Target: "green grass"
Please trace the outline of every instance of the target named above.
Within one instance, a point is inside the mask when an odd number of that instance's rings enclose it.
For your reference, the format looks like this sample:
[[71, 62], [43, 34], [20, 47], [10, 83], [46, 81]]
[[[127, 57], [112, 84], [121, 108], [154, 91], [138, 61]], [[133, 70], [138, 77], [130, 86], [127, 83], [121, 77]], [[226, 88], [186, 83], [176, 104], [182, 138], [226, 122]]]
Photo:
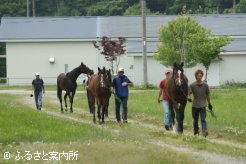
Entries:
[[[214, 107], [215, 113], [216, 111], [217, 119], [212, 118], [210, 114], [211, 113], [207, 113], [207, 121], [209, 133], [209, 138], [228, 141], [233, 143], [242, 144], [246, 143], [245, 135], [246, 137], [246, 115], [244, 115], [244, 111], [246, 106], [245, 98], [246, 100], [246, 89], [211, 89], [211, 101]], [[176, 144], [192, 146], [194, 149], [201, 150], [205, 150], [209, 152], [221, 153], [223, 154], [239, 156], [246, 156], [246, 152], [245, 149], [237, 148], [232, 147], [234, 146], [220, 144], [211, 142], [200, 137], [199, 138], [193, 137], [193, 122], [191, 112], [191, 103], [187, 103], [185, 113], [184, 128], [184, 133], [189, 135], [173, 135], [167, 134], [162, 131], [158, 131], [148, 132], [152, 137], [158, 137], [165, 142]], [[130, 119], [137, 120], [140, 122], [147, 123], [155, 125], [159, 127], [163, 127], [163, 114], [162, 105], [157, 103], [158, 90], [149, 90], [147, 91], [142, 91], [130, 93], [128, 104], [129, 115], [128, 116]], [[78, 94], [75, 99], [75, 106], [84, 108], [84, 109], [88, 110], [87, 100], [85, 94]], [[114, 115], [114, 98], [112, 94], [109, 110], [110, 114]]]
[[246, 126], [245, 128], [246, 120], [246, 115], [244, 114], [246, 105], [246, 95], [245, 93], [246, 89], [222, 89], [224, 90], [218, 89], [220, 90], [214, 90], [211, 95], [212, 101], [214, 105], [214, 109], [216, 112], [218, 116], [218, 120], [210, 119], [209, 118], [211, 129], [215, 133], [217, 133], [217, 136], [223, 138], [225, 135], [227, 139], [233, 140], [237, 139], [236, 140], [243, 143], [246, 143], [246, 138], [245, 140], [246, 132]]
[[[246, 122], [246, 117], [245, 113], [246, 105], [246, 89], [211, 89], [211, 101], [214, 107], [214, 112], [215, 110], [217, 116], [217, 120], [211, 117], [210, 113], [207, 112], [207, 122], [210, 134], [211, 135], [216, 137], [221, 138], [232, 140], [243, 143], [246, 143], [246, 126], [245, 128]], [[158, 91], [154, 92], [155, 91], [147, 91], [142, 93], [131, 93], [129, 100], [129, 113], [130, 117], [135, 117], [135, 118], [139, 117], [144, 120], [151, 119], [151, 122], [162, 122], [163, 114], [161, 105], [157, 103], [157, 97]], [[185, 114], [185, 119], [184, 121], [186, 130], [192, 130], [192, 125], [193, 123], [191, 113], [191, 103], [187, 103]]]
[[[0, 138], [0, 143], [5, 144], [9, 144], [13, 142], [17, 143], [25, 141], [32, 142], [36, 141], [53, 142], [68, 142], [71, 140], [77, 139], [79, 135], [80, 136], [89, 137], [99, 132], [96, 129], [92, 131], [90, 130], [90, 126], [77, 123], [66, 120], [59, 119], [49, 116], [44, 113], [29, 108], [23, 105], [20, 100], [16, 100], [16, 96], [0, 94], [0, 129], [1, 133]], [[17, 101], [10, 101], [15, 100]]]
[[[35, 152], [47, 153], [55, 151], [59, 153], [73, 151], [78, 151], [78, 161], [69, 161], [69, 163], [115, 163], [116, 160], [119, 163], [160, 163], [167, 162], [178, 163], [182, 162], [187, 163], [191, 161], [194, 163], [198, 163], [198, 159], [192, 159], [188, 154], [174, 152], [170, 150], [150, 144], [146, 139], [148, 139], [150, 135], [142, 136], [142, 133], [147, 130], [129, 126], [120, 126], [114, 122], [108, 123], [109, 126], [113, 129], [117, 129], [117, 133], [111, 132], [102, 126], [96, 127], [76, 122], [49, 116], [45, 112], [41, 112], [27, 106], [22, 102], [22, 98], [17, 96], [5, 94], [0, 94], [0, 133], [0, 163], [15, 163], [18, 161], [14, 158], [19, 155], [25, 158], [19, 160], [18, 163], [43, 163], [43, 160], [35, 161], [32, 158], [31, 161], [26, 160], [26, 151], [30, 151], [34, 158]], [[5, 152], [9, 152], [11, 155], [11, 159], [7, 160], [3, 156]], [[62, 162], [67, 162], [64, 158]]]
[[[184, 123], [185, 130], [183, 135], [172, 134], [149, 128], [145, 128], [139, 124], [130, 123], [126, 125], [118, 125], [116, 121], [106, 120], [105, 126], [98, 126], [88, 125], [69, 120], [53, 117], [48, 115], [44, 112], [40, 112], [24, 105], [22, 97], [4, 94], [0, 94], [0, 154], [0, 159], [5, 151], [9, 151], [12, 155], [17, 155], [16, 149], [23, 153], [27, 150], [36, 151], [63, 151], [78, 150], [80, 155], [79, 159], [88, 163], [102, 162], [103, 163], [115, 163], [115, 159], [119, 163], [130, 163], [134, 160], [134, 163], [162, 163], [168, 161], [174, 163], [199, 163], [197, 160], [191, 159], [190, 155], [178, 152], [173, 152], [163, 147], [151, 144], [150, 141], [154, 140], [158, 140], [164, 143], [191, 147], [197, 151], [201, 150], [209, 152], [235, 156], [246, 156], [246, 149], [237, 148], [232, 145], [227, 145], [211, 142], [209, 138], [245, 144], [246, 128], [246, 115], [243, 114], [246, 106], [246, 89], [242, 88], [230, 88], [228, 89], [211, 89], [211, 101], [218, 118], [216, 120], [208, 114], [207, 120], [209, 131], [209, 136], [206, 140], [200, 137], [192, 137], [193, 133], [191, 111], [191, 103], [187, 104]], [[163, 113], [161, 104], [157, 103], [158, 90], [148, 90], [146, 91], [135, 91], [131, 93], [128, 101], [129, 113], [129, 119], [136, 120], [143, 123], [147, 123], [163, 128]], [[85, 93], [77, 93], [75, 97], [74, 104], [75, 110], [82, 110], [89, 111]], [[60, 110], [60, 106], [56, 104], [46, 96], [44, 98], [44, 106], [50, 110], [59, 114]], [[63, 114], [79, 119], [88, 121], [92, 121], [92, 116], [84, 114], [80, 112], [75, 112], [71, 114], [67, 113]], [[114, 98], [112, 94], [109, 109], [109, 113], [114, 116]], [[10, 160], [10, 164], [16, 161]], [[93, 156], [87, 155], [92, 153]]]
[[[214, 107], [214, 110], [217, 116], [217, 119], [214, 119], [207, 111], [207, 122], [209, 131], [209, 135], [215, 137], [213, 138], [218, 138], [232, 140], [241, 143], [246, 143], [246, 126], [246, 117], [245, 113], [246, 105], [246, 89], [211, 89], [211, 101]], [[149, 90], [147, 91], [142, 91], [130, 93], [128, 102], [129, 114], [129, 118], [150, 123], [161, 126], [163, 125], [163, 114], [162, 105], [157, 103], [158, 90]], [[185, 131], [192, 133], [193, 129], [193, 122], [191, 112], [191, 103], [188, 102], [185, 111], [185, 119], [184, 121]], [[87, 100], [85, 94], [78, 94], [75, 98], [75, 106], [81, 107], [88, 110]], [[112, 95], [110, 102], [109, 112], [114, 115], [114, 96]]]

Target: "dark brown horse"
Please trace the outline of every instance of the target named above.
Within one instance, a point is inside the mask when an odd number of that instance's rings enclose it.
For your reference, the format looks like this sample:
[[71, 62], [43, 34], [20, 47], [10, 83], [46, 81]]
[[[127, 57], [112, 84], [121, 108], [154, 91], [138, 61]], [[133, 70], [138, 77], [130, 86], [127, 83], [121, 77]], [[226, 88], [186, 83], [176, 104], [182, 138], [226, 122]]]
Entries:
[[75, 94], [77, 86], [77, 85], [76, 81], [80, 74], [84, 73], [85, 74], [90, 75], [94, 74], [93, 71], [94, 70], [89, 69], [86, 65], [81, 62], [81, 65], [66, 74], [62, 73], [58, 76], [57, 81], [57, 97], [59, 98], [61, 107], [61, 111], [63, 114], [62, 97], [62, 90], [65, 90], [66, 92], [64, 96], [65, 105], [66, 109], [65, 109], [67, 112], [67, 104], [66, 100], [67, 96], [69, 96], [70, 102], [70, 111], [73, 112], [73, 98]]
[[[97, 107], [98, 119], [100, 124], [103, 123], [104, 123], [104, 116], [108, 107], [111, 94], [111, 90], [112, 82], [110, 69], [108, 70], [104, 69], [106, 68], [104, 66], [103, 69], [98, 68], [98, 74], [96, 74], [90, 77], [88, 81], [87, 95], [89, 108], [90, 108], [90, 113], [93, 113], [93, 122], [96, 123], [95, 112], [95, 101], [97, 105]], [[101, 110], [102, 107], [102, 112]]]
[[178, 130], [177, 128], [178, 133], [183, 133], [183, 127], [184, 113], [187, 102], [188, 90], [188, 80], [186, 76], [184, 75], [183, 64], [183, 63], [180, 64], [174, 63], [172, 76], [167, 80], [166, 87], [166, 92], [169, 98], [169, 102], [171, 110], [175, 109], [175, 114], [174, 112], [170, 112], [172, 113], [173, 121], [176, 113], [176, 119], [176, 120], [178, 124]]

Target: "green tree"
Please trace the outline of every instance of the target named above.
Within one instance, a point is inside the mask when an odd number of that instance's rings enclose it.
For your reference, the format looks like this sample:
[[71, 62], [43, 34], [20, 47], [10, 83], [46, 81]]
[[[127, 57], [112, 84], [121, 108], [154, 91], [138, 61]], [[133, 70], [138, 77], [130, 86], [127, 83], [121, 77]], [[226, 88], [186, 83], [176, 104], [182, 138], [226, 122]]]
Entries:
[[72, 0], [74, 1], [68, 0], [61, 0], [59, 4], [58, 10], [56, 14], [56, 15], [63, 16], [86, 16], [87, 14], [86, 10], [88, 6], [94, 3], [97, 3], [94, 1], [99, 1], [97, 0], [92, 1], [84, 0]]
[[11, 1], [8, 0], [1, 0], [0, 5], [0, 17], [7, 16], [26, 16], [26, 0], [25, 3], [22, 1], [17, 0], [9, 2]]
[[[103, 16], [116, 15], [124, 15], [122, 14], [128, 15], [132, 13], [134, 15], [138, 15], [135, 10], [136, 6], [139, 7], [140, 0], [91, 0], [93, 1], [85, 0], [35, 0], [35, 16], [52, 16], [56, 15], [63, 16], [82, 16], [99, 15]], [[177, 14], [182, 13], [182, 9], [185, 5], [188, 12], [193, 14], [200, 13], [224, 13], [232, 11], [233, 4], [233, 0], [168, 0], [146, 0], [146, 6], [150, 11], [151, 15], [160, 13], [165, 14]], [[26, 16], [27, 10], [27, 0], [0, 0], [0, 17], [5, 16]], [[237, 8], [239, 12], [245, 12], [245, 0], [236, 0]], [[30, 17], [32, 15], [32, 0], [29, 0]]]
[[246, 13], [246, 0], [240, 0], [240, 1], [236, 6], [237, 11], [240, 13]]
[[105, 57], [106, 61], [108, 61], [111, 68], [112, 73], [113, 75], [116, 71], [117, 72], [120, 61], [120, 57], [123, 55], [125, 55], [125, 51], [127, 51], [123, 48], [125, 48], [124, 42], [125, 44], [125, 38], [123, 37], [118, 37], [118, 40], [116, 41], [111, 40], [109, 37], [105, 36], [104, 36], [100, 42], [93, 41], [93, 43], [94, 47], [98, 49], [100, 52]]
[[87, 14], [87, 15], [92, 16], [97, 16], [102, 15], [106, 16], [119, 15], [123, 15], [124, 11], [128, 8], [127, 0], [121, 0], [115, 1], [108, 0], [104, 1], [101, 1], [97, 3], [92, 4], [86, 8]]
[[[223, 36], [219, 37], [215, 36], [211, 31], [207, 30], [204, 36], [202, 35], [198, 36], [194, 36], [191, 40], [192, 42], [189, 44], [192, 51], [196, 52], [194, 55], [194, 59], [196, 62], [197, 63], [202, 63], [206, 70], [205, 79], [206, 81], [207, 79], [207, 74], [209, 67], [211, 63], [214, 59], [220, 59], [219, 55], [221, 51], [223, 51], [222, 47], [223, 47], [230, 43], [232, 39], [228, 37]], [[193, 44], [191, 43], [196, 42], [200, 44]]]
[[[141, 3], [137, 3], [139, 4], [136, 4], [132, 6], [131, 6], [125, 10], [124, 14], [122, 15], [141, 15], [142, 13], [141, 7]], [[152, 12], [147, 8], [146, 11], [146, 15], [154, 15], [154, 13], [150, 13]]]
[[170, 0], [154, 0], [156, 1], [150, 0], [146, 0], [146, 4], [147, 8], [149, 8], [151, 11], [152, 12], [166, 13], [167, 9], [168, 9], [170, 4], [171, 4]]
[[[49, 16], [53, 15], [57, 12], [58, 8], [58, 0], [36, 0], [34, 1], [35, 3], [35, 16]], [[29, 0], [30, 16], [32, 15], [32, 3], [33, 1], [31, 0]], [[23, 1], [26, 2], [26, 1], [27, 0]]]
[[227, 37], [215, 37], [211, 31], [203, 27], [194, 19], [189, 16], [178, 16], [177, 19], [171, 21], [166, 25], [161, 26], [159, 33], [159, 39], [161, 43], [158, 47], [155, 57], [158, 61], [164, 65], [169, 66], [173, 65], [174, 62], [178, 62], [180, 63], [184, 61], [185, 67], [191, 67], [199, 63], [203, 64], [207, 71], [213, 59], [219, 58], [220, 48], [228, 44], [231, 40]]

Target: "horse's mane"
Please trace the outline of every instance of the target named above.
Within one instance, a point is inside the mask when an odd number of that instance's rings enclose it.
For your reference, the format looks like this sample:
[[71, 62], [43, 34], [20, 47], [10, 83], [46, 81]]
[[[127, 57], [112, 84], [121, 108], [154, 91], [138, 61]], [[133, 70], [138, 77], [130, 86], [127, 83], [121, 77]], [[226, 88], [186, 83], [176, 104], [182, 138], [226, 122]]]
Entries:
[[71, 71], [66, 74], [66, 76], [72, 80], [72, 81], [76, 81], [79, 75], [81, 74], [80, 69], [81, 66], [79, 66], [75, 68]]

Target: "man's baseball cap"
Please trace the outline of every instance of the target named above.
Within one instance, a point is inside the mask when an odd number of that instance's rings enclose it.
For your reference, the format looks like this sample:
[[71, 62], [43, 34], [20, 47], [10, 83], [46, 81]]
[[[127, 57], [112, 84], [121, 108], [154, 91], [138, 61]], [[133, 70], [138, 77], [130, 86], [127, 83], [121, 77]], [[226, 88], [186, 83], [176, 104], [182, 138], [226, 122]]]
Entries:
[[39, 72], [37, 72], [36, 71], [35, 76], [40, 76]]
[[124, 68], [120, 68], [119, 67], [118, 72], [124, 72]]
[[170, 69], [166, 69], [165, 72], [165, 74], [171, 73], [172, 70]]

